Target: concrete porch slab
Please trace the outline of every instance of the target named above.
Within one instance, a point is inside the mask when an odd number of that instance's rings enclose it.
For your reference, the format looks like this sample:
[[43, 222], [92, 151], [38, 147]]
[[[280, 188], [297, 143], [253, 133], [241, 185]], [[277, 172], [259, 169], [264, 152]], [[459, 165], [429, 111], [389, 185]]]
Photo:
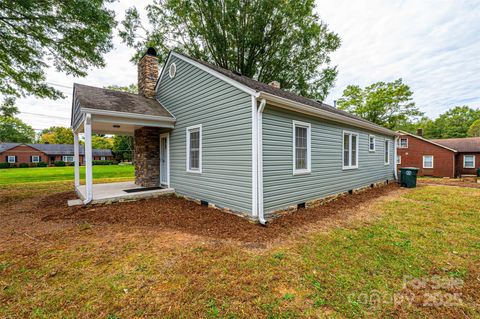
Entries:
[[[152, 190], [140, 191], [132, 193], [128, 193], [123, 190], [132, 189], [142, 189], [143, 187], [137, 185], [132, 181], [130, 182], [123, 182], [99, 184], [93, 184], [93, 197], [92, 204], [103, 203], [108, 203], [122, 201], [156, 197], [174, 193], [174, 188], [169, 188]], [[86, 198], [86, 185], [81, 185], [76, 189], [76, 193], [82, 201]]]

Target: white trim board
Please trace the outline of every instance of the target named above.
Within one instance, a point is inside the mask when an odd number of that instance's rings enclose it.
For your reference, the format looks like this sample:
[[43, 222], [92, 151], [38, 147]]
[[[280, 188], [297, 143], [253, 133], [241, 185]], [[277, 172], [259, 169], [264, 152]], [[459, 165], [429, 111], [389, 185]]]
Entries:
[[[345, 170], [358, 169], [359, 165], [359, 140], [360, 134], [357, 132], [347, 130], [343, 130], [341, 138], [342, 138], [342, 170]], [[349, 165], [345, 167], [345, 134], [349, 135]], [[355, 135], [356, 137], [356, 165], [351, 165], [352, 161], [352, 136]]]
[[[196, 125], [190, 126], [186, 128], [186, 170], [188, 173], [192, 173], [201, 174], [202, 172], [202, 124], [200, 124]], [[198, 128], [199, 134], [199, 168], [197, 169], [193, 169], [193, 171], [190, 167], [190, 131], [194, 130]]]
[[[292, 157], [293, 175], [303, 175], [311, 173], [311, 125], [310, 123], [293, 120], [292, 123], [293, 132], [292, 133], [292, 146], [293, 152]], [[306, 160], [307, 162], [306, 169], [297, 169], [296, 166], [296, 126], [307, 129], [307, 149]]]

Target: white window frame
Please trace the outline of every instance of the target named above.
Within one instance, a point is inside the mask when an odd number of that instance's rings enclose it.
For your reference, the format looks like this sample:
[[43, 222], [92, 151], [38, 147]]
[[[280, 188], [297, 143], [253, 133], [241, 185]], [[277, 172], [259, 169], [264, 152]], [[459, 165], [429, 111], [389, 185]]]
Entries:
[[[476, 158], [475, 155], [468, 154], [470, 155], [464, 155], [463, 158], [463, 168], [470, 169], [474, 169], [475, 167], [476, 162]], [[469, 157], [473, 157], [473, 166], [471, 167], [467, 167], [466, 164], [466, 158]]]
[[[408, 148], [408, 138], [402, 137], [404, 138], [399, 138], [398, 143], [398, 148], [404, 149]], [[406, 145], [404, 146], [402, 146], [401, 142], [402, 140], [406, 140]]]
[[[376, 139], [375, 135], [369, 135], [368, 140], [368, 146], [369, 152], [375, 152], [376, 150]], [[371, 140], [373, 137], [373, 149], [370, 148], [371, 144]]]
[[168, 72], [170, 78], [173, 79], [176, 75], [177, 70], [176, 65], [175, 63], [171, 63], [169, 67]]
[[106, 159], [106, 157], [104, 156], [102, 156], [101, 155], [100, 160], [105, 161]]
[[[73, 163], [74, 161], [74, 156], [68, 156], [64, 155], [63, 157], [62, 155], [62, 161], [66, 163]], [[71, 158], [73, 160], [69, 161], [67, 160], [67, 158]]]
[[40, 161], [40, 156], [36, 155], [33, 155], [31, 158], [32, 163], [39, 163]]
[[[12, 155], [8, 156], [7, 161], [9, 163], [16, 163], [16, 156], [10, 156]], [[13, 161], [10, 159], [13, 158]]]
[[[422, 167], [425, 169], [433, 169], [434, 167], [434, 156], [432, 155], [423, 155], [423, 162]], [[430, 167], [425, 166], [425, 158], [427, 157], [431, 157], [432, 159], [432, 166]]]
[[[354, 169], [358, 169], [359, 165], [359, 133], [351, 131], [344, 130], [342, 136], [342, 169], [345, 170]], [[345, 135], [349, 135], [349, 162], [348, 160], [349, 165], [345, 166], [345, 156], [344, 149]], [[351, 165], [352, 161], [352, 136], [355, 135], [356, 137], [356, 165]]]
[[[293, 175], [297, 175], [310, 174], [311, 172], [311, 125], [310, 123], [293, 120], [293, 134], [292, 144], [293, 154], [292, 158], [293, 162]], [[297, 169], [296, 166], [296, 126], [308, 129], [307, 130], [307, 155], [306, 162], [307, 169]]]
[[[186, 128], [186, 171], [190, 173], [194, 173], [201, 174], [202, 172], [202, 124], [197, 124], [199, 125], [190, 126]], [[199, 168], [197, 169], [191, 169], [190, 166], [190, 132], [193, 130], [198, 130], [199, 132]]]
[[[391, 147], [391, 141], [389, 139], [385, 139], [384, 146], [384, 164], [385, 166], [390, 165]], [[388, 156], [386, 156], [387, 154], [388, 151]], [[386, 158], [386, 162], [385, 160]]]
[[395, 164], [400, 165], [401, 165], [401, 155], [397, 155], [397, 163]]

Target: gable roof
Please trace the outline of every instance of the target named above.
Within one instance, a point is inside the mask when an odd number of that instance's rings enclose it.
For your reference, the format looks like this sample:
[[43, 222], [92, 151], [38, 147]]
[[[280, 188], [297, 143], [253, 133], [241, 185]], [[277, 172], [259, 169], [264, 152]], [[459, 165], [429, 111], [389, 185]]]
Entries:
[[433, 142], [443, 145], [447, 147], [455, 149], [459, 152], [480, 152], [480, 137], [472, 137], [470, 138], [461, 138], [439, 139], [432, 139]]
[[166, 61], [161, 74], [157, 82], [157, 87], [164, 73], [169, 60], [172, 55], [193, 64], [202, 67], [207, 68], [218, 74], [222, 79], [232, 80], [245, 88], [244, 91], [251, 94], [253, 92], [256, 96], [263, 94], [274, 96], [287, 101], [295, 102], [299, 104], [308, 106], [334, 115], [338, 118], [349, 119], [349, 123], [362, 123], [369, 126], [370, 128], [378, 130], [391, 135], [396, 135], [396, 133], [388, 129], [352, 114], [329, 105], [322, 102], [313, 100], [284, 90], [239, 74], [215, 65], [177, 52], [171, 51]]
[[448, 150], [453, 152], [457, 152], [457, 150], [453, 148], [451, 148], [445, 145], [440, 144], [432, 140], [427, 139], [421, 136], [416, 135], [408, 132], [403, 131], [399, 131], [397, 132], [403, 135], [408, 135], [426, 142], [437, 146]]
[[[25, 145], [31, 147], [48, 155], [74, 155], [74, 144], [33, 144], [11, 143], [0, 143], [0, 153], [7, 151], [21, 145]], [[113, 152], [109, 149], [93, 149], [92, 152], [93, 156], [113, 156]], [[84, 146], [80, 144], [80, 155], [84, 155]]]
[[74, 98], [79, 104], [81, 108], [112, 111], [114, 112], [133, 113], [174, 118], [156, 99], [152, 99], [136, 94], [95, 87], [76, 83], [74, 83]]

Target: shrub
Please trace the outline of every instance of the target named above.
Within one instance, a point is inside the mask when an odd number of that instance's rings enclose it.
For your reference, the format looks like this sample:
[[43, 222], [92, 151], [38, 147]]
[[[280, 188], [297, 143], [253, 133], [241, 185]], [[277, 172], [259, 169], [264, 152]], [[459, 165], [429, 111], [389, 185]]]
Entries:
[[40, 167], [47, 167], [47, 163], [45, 162], [40, 162], [35, 166]]
[[67, 164], [63, 161], [55, 161], [54, 165], [57, 167], [63, 167]]
[[8, 168], [12, 167], [9, 165], [11, 164], [6, 162], [4, 163], [0, 163], [0, 169]]
[[74, 166], [74, 162], [67, 162], [66, 165], [69, 166]]
[[20, 163], [19, 166], [19, 168], [28, 168], [29, 166], [29, 164], [27, 163]]
[[95, 160], [91, 162], [93, 163], [91, 164], [96, 165], [116, 165], [117, 163], [111, 160]]
[[39, 163], [31, 163], [30, 162], [29, 167], [37, 167], [37, 164]]

